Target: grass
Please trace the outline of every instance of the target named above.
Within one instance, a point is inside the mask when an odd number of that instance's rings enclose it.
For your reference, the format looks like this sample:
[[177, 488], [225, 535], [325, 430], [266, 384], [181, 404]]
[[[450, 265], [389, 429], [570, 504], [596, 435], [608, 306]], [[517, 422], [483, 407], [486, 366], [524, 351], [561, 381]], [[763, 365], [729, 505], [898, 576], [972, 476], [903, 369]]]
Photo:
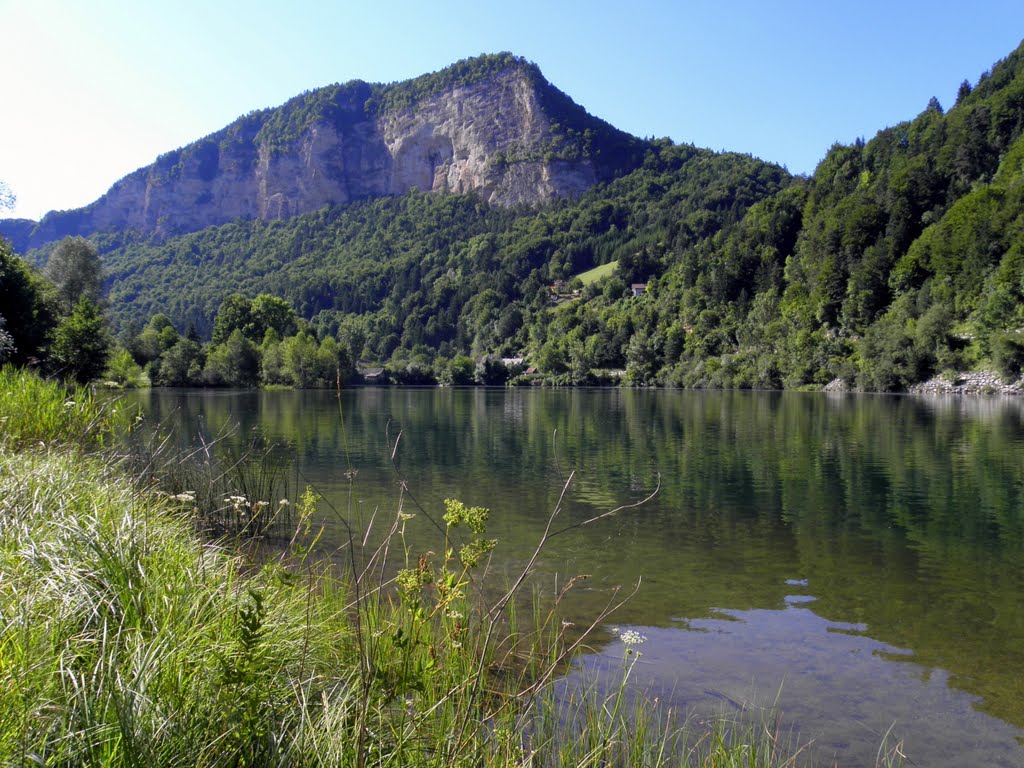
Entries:
[[584, 286], [592, 285], [600, 280], [613, 274], [619, 265], [617, 260], [596, 267], [592, 269], [579, 274], [576, 276], [580, 279]]
[[119, 436], [127, 433], [133, 416], [113, 399], [96, 399], [88, 388], [78, 386], [66, 389], [45, 381], [34, 373], [5, 365], [0, 370], [0, 444], [14, 450], [44, 443], [96, 448], [111, 445]]
[[[584, 287], [588, 286], [600, 280], [613, 274], [619, 265], [617, 260], [599, 266], [581, 273], [569, 279], [571, 281], [579, 278]], [[553, 312], [558, 313], [564, 311], [570, 306], [580, 301], [581, 296], [565, 297], [551, 309]]]
[[294, 502], [293, 533], [281, 556], [257, 566], [226, 543], [210, 544], [194, 534], [195, 498], [158, 494], [140, 483], [111, 452], [96, 453], [124, 428], [125, 416], [115, 408], [28, 375], [5, 370], [0, 381], [0, 418], [13, 427], [0, 444], [0, 764], [63, 766], [608, 766], [794, 766], [800, 751], [783, 749], [768, 730], [735, 722], [681, 723], [629, 686], [635, 649], [628, 649], [618, 690], [559, 691], [555, 684], [584, 646], [587, 632], [568, 634], [554, 606], [536, 600], [526, 623], [520, 619], [530, 573], [551, 533], [557, 507], [531, 561], [498, 600], [483, 598], [488, 553], [496, 544], [486, 537], [487, 510], [450, 500], [436, 522], [446, 538], [438, 555], [413, 552], [405, 546], [406, 498], [399, 496], [385, 542], [356, 558], [353, 550], [344, 567], [312, 559], [318, 531], [310, 524], [320, 500], [311, 488]]
[[581, 300], [580, 297], [570, 297], [572, 298], [567, 298], [554, 305], [551, 309], [552, 312], [559, 313], [564, 311]]
[[157, 493], [188, 504], [196, 529], [205, 537], [258, 537], [286, 533], [293, 522], [293, 507], [291, 503], [297, 481], [292, 472], [294, 466], [293, 455], [284, 446], [270, 443], [261, 432], [254, 431], [242, 447], [227, 439], [234, 436], [233, 430], [217, 436], [193, 450], [176, 454], [171, 448], [173, 437], [158, 430], [148, 431], [147, 436], [132, 435], [126, 445], [124, 466], [132, 476], [148, 478], [148, 484]]

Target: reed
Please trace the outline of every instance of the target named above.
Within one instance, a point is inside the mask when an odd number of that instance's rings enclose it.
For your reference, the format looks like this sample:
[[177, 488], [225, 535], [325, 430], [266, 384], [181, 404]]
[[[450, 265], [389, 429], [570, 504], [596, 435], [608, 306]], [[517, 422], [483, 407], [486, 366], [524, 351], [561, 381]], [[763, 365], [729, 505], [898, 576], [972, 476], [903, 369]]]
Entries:
[[177, 449], [173, 436], [158, 428], [150, 428], [133, 435], [123, 443], [122, 458], [126, 471], [135, 477], [143, 478], [154, 491], [189, 505], [197, 531], [206, 538], [232, 537], [240, 544], [252, 539], [289, 535], [294, 526], [292, 501], [297, 483], [293, 473], [294, 462], [291, 453], [283, 446], [270, 443], [260, 432], [253, 432], [241, 446], [229, 432], [184, 450]]
[[133, 414], [115, 399], [108, 397], [97, 398], [89, 388], [78, 386], [67, 388], [54, 382], [44, 380], [34, 373], [8, 365], [0, 368], [0, 443], [12, 450], [51, 443], [93, 448], [109, 446], [127, 431], [133, 420]]

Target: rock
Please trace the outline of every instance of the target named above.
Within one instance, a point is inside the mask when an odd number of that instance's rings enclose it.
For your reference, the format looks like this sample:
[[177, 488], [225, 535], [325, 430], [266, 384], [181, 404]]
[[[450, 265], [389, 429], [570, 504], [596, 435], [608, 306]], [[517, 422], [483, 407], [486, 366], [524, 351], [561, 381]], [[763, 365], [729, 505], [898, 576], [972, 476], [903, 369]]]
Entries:
[[952, 375], [944, 374], [911, 386], [908, 391], [913, 394], [949, 394], [958, 395], [1003, 394], [1015, 395], [1024, 393], [1024, 380], [1018, 380], [1008, 384], [1003, 382], [1000, 376], [992, 371], [979, 371], [975, 372], [962, 372]]
[[[296, 98], [279, 108], [251, 114], [199, 142], [161, 156], [156, 162], [121, 179], [102, 197], [83, 209], [50, 213], [28, 234], [23, 223], [16, 234], [20, 251], [66, 236], [127, 229], [158, 237], [189, 232], [241, 218], [279, 219], [363, 198], [402, 194], [412, 190], [477, 194], [495, 205], [532, 204], [580, 194], [598, 182], [641, 162], [640, 141], [592, 117], [542, 78], [538, 69], [518, 58], [502, 55], [484, 58], [480, 76], [463, 77], [455, 64], [447, 79], [430, 80], [445, 73], [394, 86], [373, 86], [359, 82], [327, 87]], [[601, 164], [582, 146], [599, 139], [619, 165]], [[417, 96], [386, 100], [389, 93], [405, 94], [405, 87]], [[440, 88], [433, 82], [452, 83]]]

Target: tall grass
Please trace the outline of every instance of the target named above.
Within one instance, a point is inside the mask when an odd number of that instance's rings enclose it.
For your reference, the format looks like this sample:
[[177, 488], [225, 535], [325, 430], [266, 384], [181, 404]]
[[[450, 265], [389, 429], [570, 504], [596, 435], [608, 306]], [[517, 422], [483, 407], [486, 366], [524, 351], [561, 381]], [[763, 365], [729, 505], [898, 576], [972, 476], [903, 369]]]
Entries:
[[294, 464], [292, 455], [280, 445], [270, 444], [261, 433], [254, 432], [245, 444], [238, 446], [230, 432], [184, 451], [174, 450], [172, 437], [157, 430], [139, 430], [145, 434], [134, 434], [122, 456], [127, 470], [135, 477], [146, 478], [153, 490], [190, 504], [196, 529], [206, 537], [234, 536], [240, 540], [290, 531], [293, 521], [291, 502], [297, 483], [291, 472]]
[[[308, 558], [318, 534], [312, 523], [319, 500], [311, 489], [296, 501], [292, 543], [280, 557], [257, 568], [226, 547], [202, 542], [194, 533], [192, 499], [153, 493], [106, 458], [80, 450], [82, 445], [107, 443], [120, 422], [92, 406], [85, 393], [61, 394], [58, 388], [5, 370], [0, 403], [15, 402], [10, 387], [34, 388], [35, 396], [20, 400], [19, 427], [0, 442], [0, 765], [95, 766], [610, 766], [795, 766], [800, 750], [785, 750], [760, 728], [717, 721], [708, 726], [676, 720], [630, 688], [631, 652], [617, 690], [558, 691], [553, 683], [582, 648], [587, 633], [569, 635], [553, 607], [536, 602], [534, 614], [523, 624], [517, 598], [529, 589], [529, 574], [552, 531], [556, 513], [527, 568], [496, 601], [483, 586], [492, 541], [486, 538], [487, 511], [451, 500], [437, 521], [446, 538], [439, 554], [418, 553], [403, 545], [407, 514], [400, 499], [385, 541], [347, 570]], [[56, 399], [77, 417], [52, 409]], [[36, 406], [47, 416], [32, 419]]]
[[132, 414], [111, 397], [98, 398], [87, 388], [78, 386], [68, 389], [53, 382], [44, 380], [32, 372], [4, 365], [0, 370], [0, 442], [8, 449], [16, 449], [53, 443], [61, 446], [74, 445], [93, 448], [109, 445], [131, 425]]

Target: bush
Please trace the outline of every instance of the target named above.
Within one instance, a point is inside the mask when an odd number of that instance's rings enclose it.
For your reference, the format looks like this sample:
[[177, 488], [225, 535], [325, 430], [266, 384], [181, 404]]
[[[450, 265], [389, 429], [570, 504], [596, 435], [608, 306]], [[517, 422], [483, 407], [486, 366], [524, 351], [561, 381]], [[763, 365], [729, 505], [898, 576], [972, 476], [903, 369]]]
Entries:
[[145, 383], [143, 370], [134, 359], [129, 351], [118, 346], [111, 354], [107, 363], [107, 367], [103, 374], [105, 386], [114, 386], [122, 388], [132, 388], [141, 386]]
[[1013, 381], [1020, 377], [1024, 366], [1024, 332], [1013, 332], [995, 333], [990, 339], [993, 364], [1006, 382]]

